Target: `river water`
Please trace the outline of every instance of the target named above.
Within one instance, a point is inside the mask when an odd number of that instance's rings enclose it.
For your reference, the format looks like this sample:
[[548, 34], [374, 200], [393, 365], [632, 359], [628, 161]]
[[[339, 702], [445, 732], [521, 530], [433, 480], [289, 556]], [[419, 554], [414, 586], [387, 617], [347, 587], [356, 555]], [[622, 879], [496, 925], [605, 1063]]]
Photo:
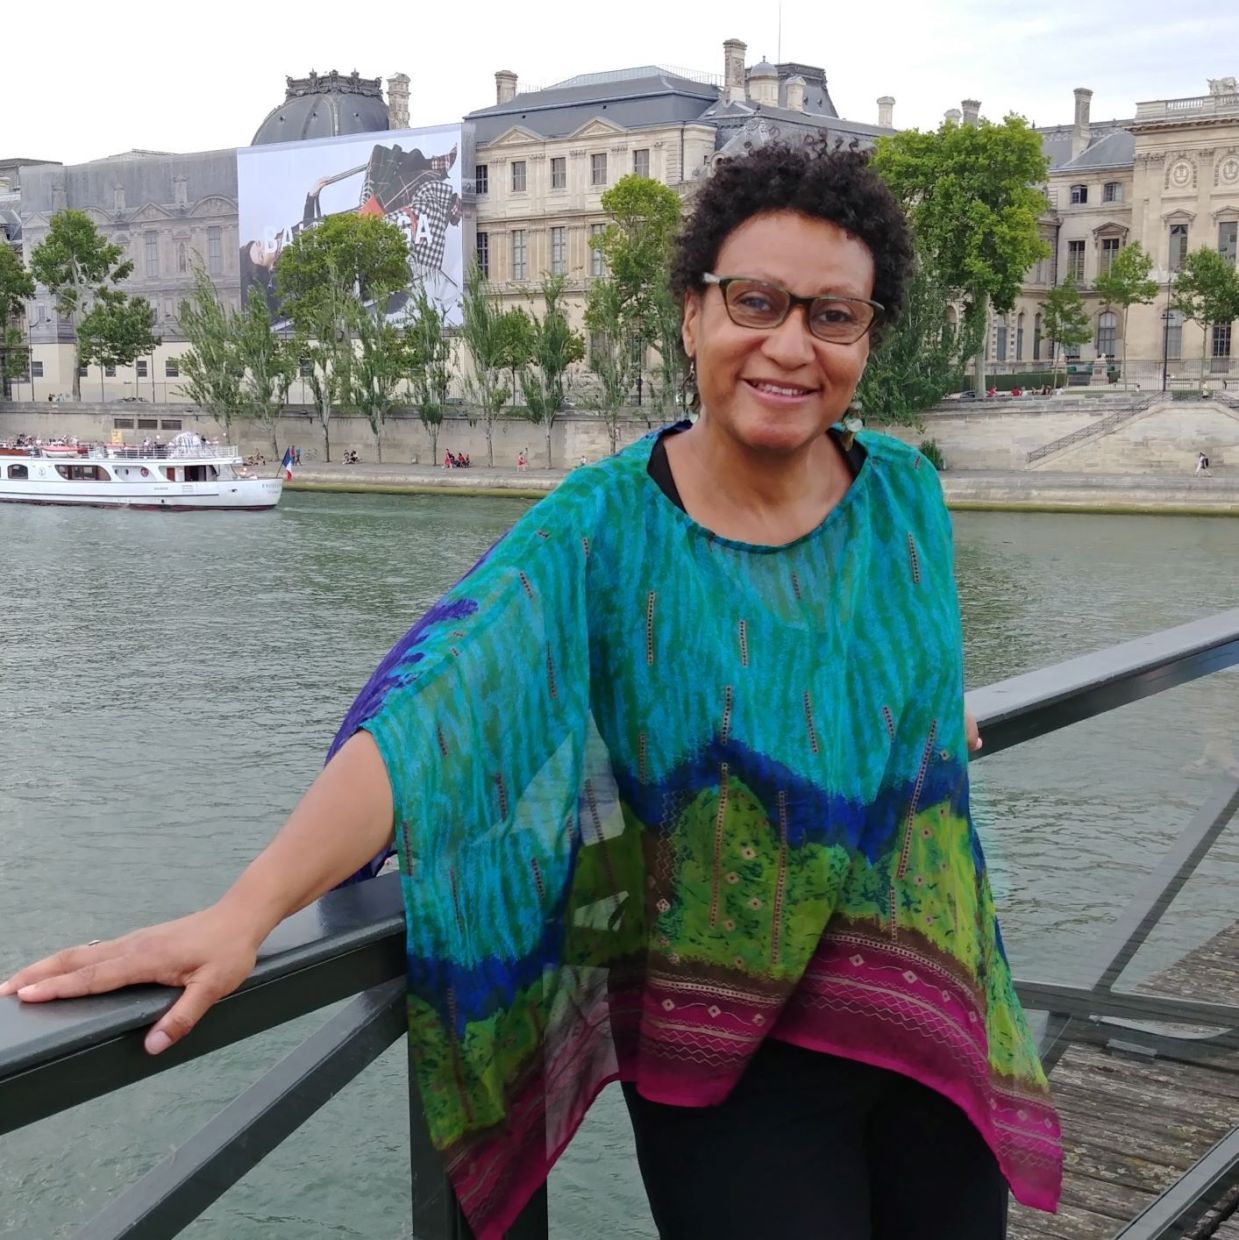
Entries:
[[[290, 495], [273, 514], [169, 515], [5, 506], [0, 515], [0, 975], [47, 950], [181, 914], [212, 899], [275, 830], [309, 780], [352, 697], [391, 642], [526, 508], [525, 500], [464, 498]], [[1064, 981], [1239, 751], [1239, 678], [1229, 672], [997, 756], [974, 767], [976, 814], [990, 857], [1016, 973]], [[970, 687], [1239, 605], [1239, 523], [1227, 519], [959, 514], [956, 525]], [[10, 1136], [0, 1142], [0, 1236], [40, 1240], [69, 1235], [115, 1192], [167, 1154], [325, 1018], [319, 1014]], [[195, 1238], [333, 1240], [407, 1235], [408, 1152], [404, 1056], [396, 1046], [184, 1234]], [[551, 1179], [553, 1236], [653, 1237], [616, 1093], [607, 1091]], [[1239, 834], [1231, 827], [1131, 972], [1145, 977], [1234, 920], [1239, 910]]]

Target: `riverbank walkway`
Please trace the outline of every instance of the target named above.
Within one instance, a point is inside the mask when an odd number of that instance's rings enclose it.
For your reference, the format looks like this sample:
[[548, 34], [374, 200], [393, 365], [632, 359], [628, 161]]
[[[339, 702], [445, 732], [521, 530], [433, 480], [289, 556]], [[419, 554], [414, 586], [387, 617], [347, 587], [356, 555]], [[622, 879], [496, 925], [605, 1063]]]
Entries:
[[[1234, 846], [1239, 825], [1239, 770], [1224, 756], [1211, 772], [1210, 789], [1113, 923], [1080, 928], [1075, 948], [1062, 963], [1070, 982], [1018, 975], [1014, 986], [1030, 1014], [1063, 1123], [1066, 1172], [1062, 1205], [1056, 1216], [1013, 1209], [1011, 1240], [1239, 1240], [1239, 926]], [[341, 999], [349, 999], [320, 1028], [140, 1179], [116, 1190], [108, 1205], [76, 1234], [90, 1240], [162, 1240], [181, 1231], [407, 1031], [404, 926], [398, 875], [390, 874], [334, 892], [281, 924], [264, 945], [250, 981], [211, 1010], [190, 1037], [154, 1060], [142, 1052], [142, 1032], [169, 1006], [169, 991], [146, 987], [51, 1005], [22, 1006], [15, 997], [0, 999], [0, 1136], [245, 1039]], [[1232, 675], [1239, 664], [1239, 608], [982, 687], [966, 695], [986, 742], [976, 761], [1210, 675]], [[425, 1240], [469, 1240], [469, 1232], [429, 1139], [419, 1097], [410, 1089], [410, 1229], [393, 1220], [392, 1231]], [[1156, 940], [1175, 899], [1192, 878], [1208, 883], [1221, 931], [1134, 987], [1123, 980], [1145, 945]], [[548, 1240], [548, 1196], [544, 1187], [508, 1232], [506, 1240]], [[616, 1220], [597, 1219], [598, 1235], [612, 1234]], [[1125, 824], [1114, 821], [1116, 856]]]
[[[983, 471], [947, 470], [941, 476], [948, 504], [954, 509], [1239, 516], [1239, 469], [1229, 468], [1206, 475], [1182, 474], [1090, 474], [1040, 471]], [[315, 462], [296, 468], [290, 490], [420, 494], [442, 492], [464, 495], [490, 495], [537, 498], [556, 488], [567, 471], [532, 467], [524, 471], [509, 467], [453, 469], [414, 464], [344, 464]]]

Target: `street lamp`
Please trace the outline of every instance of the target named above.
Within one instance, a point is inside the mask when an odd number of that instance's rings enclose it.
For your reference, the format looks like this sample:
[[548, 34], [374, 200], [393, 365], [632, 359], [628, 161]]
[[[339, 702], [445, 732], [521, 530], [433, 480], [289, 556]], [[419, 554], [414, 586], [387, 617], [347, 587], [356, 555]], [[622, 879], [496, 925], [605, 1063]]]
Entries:
[[1163, 323], [1163, 345], [1161, 389], [1164, 393], [1167, 389], [1168, 350], [1168, 339], [1172, 313], [1173, 271], [1162, 271], [1158, 270], [1153, 273], [1159, 284], [1165, 282], [1167, 295], [1167, 303], [1162, 315]]

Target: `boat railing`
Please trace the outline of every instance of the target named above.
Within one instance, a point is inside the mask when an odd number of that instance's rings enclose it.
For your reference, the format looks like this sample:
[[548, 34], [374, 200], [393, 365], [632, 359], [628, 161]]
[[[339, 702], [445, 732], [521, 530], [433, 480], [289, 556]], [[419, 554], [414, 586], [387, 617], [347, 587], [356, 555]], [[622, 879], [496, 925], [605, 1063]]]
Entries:
[[[169, 1157], [123, 1191], [78, 1234], [96, 1240], [174, 1237], [406, 1032], [404, 926], [398, 875], [390, 874], [328, 895], [279, 926], [264, 945], [253, 975], [239, 991], [214, 1006], [191, 1036], [154, 1059], [143, 1052], [142, 1033], [168, 1006], [173, 993], [151, 986], [54, 1005], [21, 1006], [16, 999], [0, 999], [0, 1136], [255, 1035], [341, 999], [351, 1000], [272, 1070], [249, 1087]], [[1028, 1011], [1046, 1013], [1039, 1049], [1050, 1068], [1071, 1044], [1122, 1045], [1196, 1064], [1239, 1047], [1239, 1003], [1169, 996], [1118, 987], [1120, 975], [1239, 807], [1239, 782], [1232, 773], [1191, 820], [1118, 920], [1079, 952], [1083, 980], [1073, 984], [1018, 977], [1015, 985]], [[984, 733], [985, 757], [1239, 664], [1239, 608], [978, 689], [967, 697]], [[1124, 1240], [1164, 1240], [1185, 1235], [1239, 1183], [1239, 1127], [1235, 1127], [1164, 1190], [1144, 1212], [1114, 1233]], [[409, 1085], [412, 1234], [424, 1240], [468, 1240], [471, 1234], [427, 1134], [420, 1100]], [[547, 1236], [547, 1193], [543, 1187], [508, 1233], [509, 1240], [545, 1240]], [[1168, 1025], [1192, 1026], [1192, 1034], [1165, 1031]]]
[[223, 444], [208, 444], [189, 446], [159, 444], [155, 445], [92, 445], [88, 452], [89, 459], [106, 460], [200, 460], [239, 459], [242, 455], [234, 446]]

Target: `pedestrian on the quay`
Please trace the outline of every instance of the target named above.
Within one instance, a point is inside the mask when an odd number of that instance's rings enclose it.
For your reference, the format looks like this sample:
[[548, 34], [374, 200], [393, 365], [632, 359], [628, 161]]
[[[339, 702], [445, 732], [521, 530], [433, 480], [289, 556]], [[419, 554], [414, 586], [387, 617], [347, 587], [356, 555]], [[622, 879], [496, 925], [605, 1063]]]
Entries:
[[370, 878], [395, 851], [406, 905], [411, 1057], [431, 1134], [478, 1240], [498, 1240], [542, 1183], [602, 1086], [621, 1080], [658, 1234], [668, 1240], [1000, 1240], [1010, 1187], [1024, 1204], [1054, 1210], [1062, 1177], [1057, 1117], [1012, 982], [969, 804], [960, 620], [953, 575], [951, 525], [936, 472], [912, 446], [853, 427], [849, 409], [870, 353], [900, 314], [914, 259], [906, 223], [864, 152], [816, 142], [789, 147], [776, 142], [722, 162], [696, 195], [670, 269], [700, 413], [567, 477], [401, 638], [349, 710], [322, 771], [273, 842], [214, 905], [182, 919], [48, 957], [0, 986], [33, 1002], [155, 981], [185, 989], [145, 1038], [150, 1053], [164, 1050], [245, 979], [274, 925], [338, 884]]
[[1196, 475], [1210, 475], [1209, 458], [1204, 452], [1198, 452], [1196, 467], [1194, 471]]

